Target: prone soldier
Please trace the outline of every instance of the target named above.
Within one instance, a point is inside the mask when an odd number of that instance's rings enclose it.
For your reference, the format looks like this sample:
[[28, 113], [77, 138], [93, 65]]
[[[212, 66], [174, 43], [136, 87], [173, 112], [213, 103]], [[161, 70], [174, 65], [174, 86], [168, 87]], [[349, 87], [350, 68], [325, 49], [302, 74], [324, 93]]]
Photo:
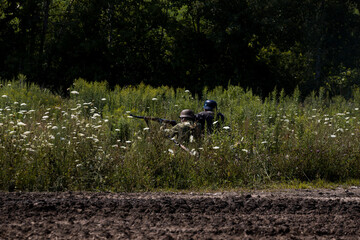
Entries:
[[201, 133], [201, 129], [200, 125], [195, 122], [195, 115], [193, 111], [189, 109], [184, 109], [186, 110], [181, 111], [180, 116], [181, 122], [177, 124], [170, 129], [163, 130], [167, 133], [168, 137], [173, 138], [175, 137], [178, 142], [181, 143], [187, 143], [197, 141], [200, 137]]

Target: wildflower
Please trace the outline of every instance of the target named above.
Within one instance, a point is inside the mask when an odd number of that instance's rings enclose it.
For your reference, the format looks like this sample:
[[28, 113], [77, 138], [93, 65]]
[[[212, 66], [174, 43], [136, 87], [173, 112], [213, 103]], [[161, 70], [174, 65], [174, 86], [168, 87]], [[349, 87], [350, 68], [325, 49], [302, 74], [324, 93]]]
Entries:
[[152, 101], [157, 101], [159, 99], [155, 98], [152, 98]]
[[131, 116], [126, 116], [129, 118], [134, 118]]
[[115, 129], [116, 132], [120, 132], [120, 129]]
[[174, 155], [174, 151], [172, 149], [168, 149], [168, 152], [173, 155]]
[[102, 101], [106, 101], [106, 98], [101, 98]]
[[100, 114], [96, 113], [94, 113], [92, 117], [93, 118], [100, 117]]
[[2, 95], [2, 98], [8, 98], [8, 96], [6, 95]]
[[147, 131], [150, 129], [147, 127], [146, 127], [142, 130]]
[[330, 135], [331, 138], [335, 138], [337, 136], [333, 134], [334, 135]]
[[81, 167], [83, 165], [81, 164], [77, 164], [76, 167]]
[[248, 153], [248, 150], [246, 149], [242, 149], [243, 152]]
[[269, 142], [265, 141], [267, 140], [263, 141], [262, 140], [261, 144], [265, 144]]
[[17, 125], [20, 126], [26, 126], [26, 124], [22, 122], [18, 122]]
[[355, 108], [356, 111], [360, 110], [358, 109], [360, 108]]
[[214, 145], [213, 149], [217, 150], [221, 148], [219, 146], [215, 146]]
[[27, 135], [31, 133], [31, 131], [26, 131], [22, 134]]
[[228, 126], [224, 126], [223, 129], [228, 130], [230, 130], [230, 127]]
[[185, 90], [185, 93], [190, 93], [190, 90]]
[[50, 117], [46, 115], [41, 118], [44, 120], [45, 120], [49, 118]]
[[124, 146], [120, 146], [120, 148], [124, 149], [128, 149]]
[[52, 126], [51, 130], [52, 129], [53, 130], [57, 130], [59, 128], [56, 126]]
[[113, 147], [111, 148], [116, 148], [120, 147], [116, 144], [111, 146]]
[[74, 90], [74, 91], [69, 92], [72, 94], [77, 95], [79, 94], [79, 92]]
[[20, 106], [26, 106], [28, 104], [24, 103], [21, 103]]
[[126, 141], [127, 144], [130, 144], [132, 142], [130, 141]]

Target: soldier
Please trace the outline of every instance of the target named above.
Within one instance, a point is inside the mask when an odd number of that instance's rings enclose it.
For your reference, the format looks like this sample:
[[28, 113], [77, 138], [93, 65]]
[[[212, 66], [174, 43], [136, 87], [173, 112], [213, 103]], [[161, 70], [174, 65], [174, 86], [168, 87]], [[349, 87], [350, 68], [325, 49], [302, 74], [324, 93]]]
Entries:
[[205, 111], [199, 112], [201, 113], [196, 114], [196, 120], [200, 123], [202, 128], [202, 132], [206, 131], [205, 130], [205, 125], [206, 127], [208, 135], [209, 134], [213, 133], [214, 128], [214, 124], [218, 126], [219, 128], [219, 123], [223, 123], [225, 119], [224, 115], [222, 113], [218, 112], [217, 111], [217, 102], [213, 100], [206, 100], [203, 107]]
[[195, 122], [195, 115], [193, 111], [189, 109], [184, 109], [186, 110], [181, 111], [180, 116], [181, 122], [177, 124], [173, 127], [170, 129], [165, 130], [170, 138], [176, 137], [176, 138], [179, 143], [185, 143], [195, 141], [200, 138], [201, 131], [201, 127], [196, 123]]

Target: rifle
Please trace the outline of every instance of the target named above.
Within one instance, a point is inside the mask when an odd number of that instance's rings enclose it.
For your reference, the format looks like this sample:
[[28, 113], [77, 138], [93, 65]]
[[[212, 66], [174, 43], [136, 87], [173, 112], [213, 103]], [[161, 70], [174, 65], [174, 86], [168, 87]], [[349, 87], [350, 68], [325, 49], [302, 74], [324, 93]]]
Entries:
[[[131, 116], [135, 118], [144, 119], [148, 126], [148, 120], [157, 121], [160, 123], [163, 123], [170, 124], [173, 126], [174, 126], [178, 123], [174, 120], [171, 120], [163, 119], [155, 117], [135, 116], [137, 115], [129, 114]], [[193, 156], [198, 156], [197, 154], [199, 153], [195, 152], [194, 152], [189, 149], [185, 146], [180, 143], [176, 140], [174, 138], [168, 137], [171, 141], [172, 141], [178, 146], [188, 153]]]
[[131, 114], [129, 115], [135, 118], [138, 118], [143, 119], [147, 122], [149, 120], [156, 121], [160, 123], [164, 123], [169, 124], [173, 126], [174, 126], [178, 123], [174, 120], [171, 120], [165, 119], [154, 117], [138, 116]]

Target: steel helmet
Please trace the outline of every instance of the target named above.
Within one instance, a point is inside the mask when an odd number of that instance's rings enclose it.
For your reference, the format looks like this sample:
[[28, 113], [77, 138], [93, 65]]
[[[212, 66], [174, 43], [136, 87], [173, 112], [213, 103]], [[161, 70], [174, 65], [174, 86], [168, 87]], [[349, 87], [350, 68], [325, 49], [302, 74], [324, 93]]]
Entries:
[[186, 110], [181, 111], [180, 116], [180, 118], [189, 118], [194, 119], [195, 117], [194, 113], [193, 111], [189, 109], [184, 109]]
[[203, 108], [206, 109], [204, 110], [212, 111], [217, 108], [217, 105], [216, 101], [212, 100], [206, 100]]

